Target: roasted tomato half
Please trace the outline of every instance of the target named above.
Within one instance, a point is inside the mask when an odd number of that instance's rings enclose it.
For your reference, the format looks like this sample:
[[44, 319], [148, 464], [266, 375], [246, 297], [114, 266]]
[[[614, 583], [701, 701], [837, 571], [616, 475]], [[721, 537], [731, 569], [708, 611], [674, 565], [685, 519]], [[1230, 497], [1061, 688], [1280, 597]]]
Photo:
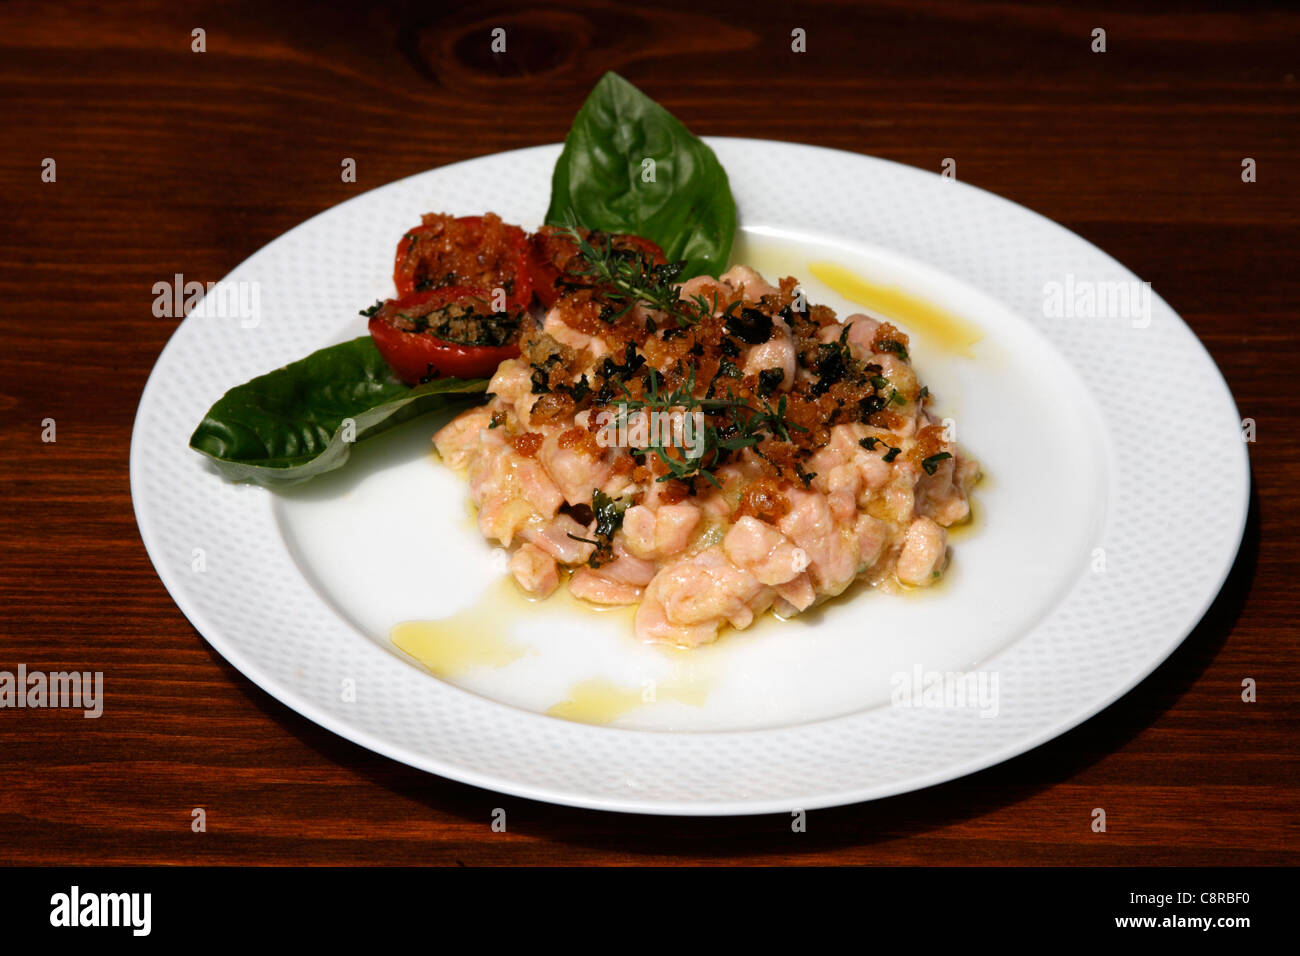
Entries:
[[415, 385], [442, 376], [466, 378], [490, 377], [502, 361], [518, 356], [521, 325], [529, 318], [523, 309], [493, 312], [490, 294], [483, 290], [464, 286], [447, 286], [437, 289], [415, 293], [385, 302], [370, 317], [369, 330], [376, 347], [398, 377], [408, 384]]
[[508, 306], [524, 309], [532, 303], [532, 276], [529, 266], [530, 250], [526, 234], [521, 228], [504, 223], [496, 214], [489, 213], [482, 216], [454, 217], [444, 214], [427, 214], [422, 217], [422, 224], [404, 234], [396, 250], [394, 279], [398, 297], [449, 286], [468, 286], [492, 292], [503, 288]]
[[[540, 302], [548, 308], [567, 290], [588, 284], [589, 280], [581, 274], [581, 262], [573, 262], [577, 256], [577, 246], [563, 229], [553, 226], [544, 226], [530, 237], [533, 290]], [[664, 265], [666, 261], [663, 250], [652, 241], [638, 236], [582, 230], [583, 237], [595, 248], [602, 249], [612, 245], [614, 254], [630, 258], [643, 257], [655, 265]]]

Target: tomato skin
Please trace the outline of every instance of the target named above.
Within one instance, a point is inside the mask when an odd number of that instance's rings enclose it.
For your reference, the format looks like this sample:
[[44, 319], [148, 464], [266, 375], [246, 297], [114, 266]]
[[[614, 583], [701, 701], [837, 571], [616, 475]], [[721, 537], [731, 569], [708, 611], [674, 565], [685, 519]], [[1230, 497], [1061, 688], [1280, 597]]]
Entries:
[[461, 378], [491, 378], [501, 362], [520, 355], [518, 343], [495, 346], [471, 346], [440, 339], [427, 332], [411, 332], [397, 327], [392, 321], [391, 314], [427, 305], [437, 308], [470, 298], [487, 301], [490, 297], [481, 290], [460, 286], [450, 286], [412, 294], [386, 302], [369, 320], [369, 331], [378, 351], [399, 378], [408, 385], [416, 385], [435, 377], [449, 376]]
[[[538, 301], [546, 308], [550, 308], [564, 294], [558, 285], [569, 264], [576, 255], [576, 246], [564, 231], [555, 226], [544, 226], [530, 237], [531, 257], [531, 285]], [[651, 240], [629, 234], [616, 234], [608, 236], [615, 249], [634, 251], [647, 257], [656, 265], [666, 264], [666, 257], [661, 248]], [[583, 230], [585, 235], [590, 236], [590, 231]]]
[[559, 291], [556, 287], [561, 275], [560, 264], [569, 260], [575, 249], [574, 244], [551, 227], [545, 226], [529, 238], [531, 256], [529, 262], [534, 293], [540, 304], [549, 309], [559, 299]]
[[630, 247], [648, 256], [655, 265], [664, 265], [667, 261], [665, 253], [659, 245], [650, 239], [631, 234], [618, 234], [612, 237], [616, 248], [620, 247], [625, 248]]
[[[525, 308], [531, 304], [533, 293], [530, 249], [526, 233], [517, 226], [502, 224], [506, 239], [505, 259], [507, 264], [496, 277], [497, 281], [511, 283], [511, 293], [507, 298], [507, 306], [511, 308]], [[411, 261], [410, 253], [416, 237], [435, 233], [442, 227], [422, 224], [406, 231], [397, 245], [394, 264], [394, 282], [399, 299], [416, 292], [417, 270], [421, 260]], [[472, 246], [485, 242], [485, 216], [464, 216], [451, 220], [457, 230], [459, 242]], [[481, 287], [490, 286], [492, 277], [480, 277], [475, 284]]]

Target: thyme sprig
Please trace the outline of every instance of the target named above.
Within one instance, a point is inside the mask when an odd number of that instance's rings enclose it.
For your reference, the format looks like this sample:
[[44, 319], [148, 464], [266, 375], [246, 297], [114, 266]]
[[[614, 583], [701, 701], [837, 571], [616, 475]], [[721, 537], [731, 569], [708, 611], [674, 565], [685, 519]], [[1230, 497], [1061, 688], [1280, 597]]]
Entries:
[[[646, 447], [637, 449], [638, 454], [652, 453], [669, 469], [658, 481], [702, 477], [716, 487], [722, 487], [711, 470], [724, 453], [735, 452], [748, 447], [761, 456], [760, 443], [770, 437], [789, 442], [791, 429], [805, 431], [805, 427], [786, 421], [787, 399], [783, 394], [774, 405], [765, 398], [759, 398], [759, 409], [736, 396], [729, 386], [726, 398], [696, 397], [695, 368], [689, 365], [680, 384], [669, 391], [662, 391], [657, 370], [650, 368], [642, 398], [634, 398], [626, 386], [622, 386], [624, 397], [616, 403], [622, 411], [668, 412], [673, 409], [682, 409], [685, 414], [700, 412], [705, 414], [701, 446], [697, 455], [690, 455], [685, 448], [675, 457], [659, 439], [658, 429], [651, 429], [652, 440]], [[710, 420], [710, 416], [721, 419], [720, 425]]]
[[664, 314], [679, 326], [693, 326], [716, 308], [716, 301], [711, 303], [701, 294], [685, 300], [681, 298], [677, 280], [686, 265], [683, 261], [657, 265], [645, 252], [615, 249], [612, 240], [593, 245], [582, 233], [576, 221], [570, 216], [570, 221], [561, 227], [576, 247], [581, 264], [569, 268], [574, 274], [594, 281], [607, 306], [601, 313], [601, 319], [612, 324], [639, 304]]

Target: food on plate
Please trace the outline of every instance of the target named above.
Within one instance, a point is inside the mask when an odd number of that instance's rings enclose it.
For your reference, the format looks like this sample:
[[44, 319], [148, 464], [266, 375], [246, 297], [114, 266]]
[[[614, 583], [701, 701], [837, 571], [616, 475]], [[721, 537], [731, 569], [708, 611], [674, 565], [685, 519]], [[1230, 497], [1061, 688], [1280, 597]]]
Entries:
[[397, 378], [368, 335], [315, 351], [304, 358], [232, 388], [210, 408], [190, 438], [190, 446], [201, 454], [225, 479], [277, 487], [301, 483], [345, 465], [354, 445], [419, 415], [458, 408], [482, 401], [486, 379], [439, 378], [413, 388]]
[[636, 605], [635, 630], [643, 640], [691, 646], [713, 641], [724, 627], [745, 628], [765, 611], [794, 615], [861, 582], [884, 588], [920, 588], [940, 579], [948, 561], [947, 528], [966, 519], [979, 464], [961, 451], [928, 407], [932, 399], [912, 368], [905, 332], [862, 313], [840, 320], [828, 307], [808, 303], [793, 276], [771, 283], [751, 267], [728, 264], [737, 221], [727, 176], [712, 150], [657, 104], [613, 73], [605, 75], [579, 111], [556, 163], [546, 224], [532, 234], [494, 214], [429, 213], [400, 236], [394, 258], [394, 296], [363, 309], [370, 335], [329, 347], [231, 390], [210, 409], [190, 441], [227, 477], [277, 486], [307, 479], [342, 465], [356, 442], [420, 413], [475, 404], [437, 431], [434, 443], [447, 465], [465, 470], [481, 533], [510, 550], [509, 572], [523, 590], [543, 598], [563, 586], [582, 600], [605, 605]]
[[[577, 219], [614, 241], [615, 249], [642, 251], [660, 265], [673, 258], [682, 279], [725, 266], [737, 223], [727, 176], [713, 151], [659, 105], [614, 73], [601, 78], [577, 115], [554, 170], [547, 226], [532, 236], [492, 213], [462, 216], [431, 212], [402, 234], [394, 259], [395, 297], [362, 310], [371, 334], [332, 346], [231, 389], [211, 407], [189, 441], [224, 478], [276, 487], [302, 482], [345, 465], [353, 445], [415, 415], [455, 407], [480, 394], [500, 361], [517, 354], [520, 316], [536, 302], [549, 307], [563, 290], [557, 286], [573, 248], [555, 228]], [[585, 279], [568, 272], [564, 282], [581, 284]]]
[[482, 534], [512, 550], [510, 571], [521, 588], [543, 598], [562, 585], [585, 601], [607, 605], [636, 604], [635, 629], [640, 639], [691, 646], [714, 640], [725, 625], [743, 629], [768, 609], [789, 616], [843, 592], [857, 580], [884, 587], [925, 587], [941, 577], [948, 559], [947, 527], [966, 520], [978, 463], [961, 452], [926, 406], [931, 398], [912, 367], [904, 332], [860, 313], [839, 321], [831, 309], [806, 302], [793, 277], [774, 285], [744, 265], [678, 284], [675, 269], [639, 247], [570, 229], [576, 254], [564, 262], [572, 281], [558, 280], [564, 292], [521, 333], [520, 356], [502, 362], [489, 383], [487, 404], [460, 414], [433, 437], [446, 464], [465, 469]]
[[[566, 292], [591, 283], [591, 278], [572, 268], [579, 255], [579, 249], [565, 228], [546, 224], [530, 238], [533, 284], [539, 304], [549, 309]], [[645, 254], [654, 265], [667, 265], [664, 251], [652, 241], [635, 235], [613, 234], [581, 229], [580, 234], [595, 246], [608, 246], [618, 254]]]
[[503, 223], [497, 215], [454, 217], [446, 214], [430, 213], [422, 217], [421, 225], [408, 230], [399, 242], [395, 257], [394, 282], [399, 298], [446, 287], [465, 286], [486, 290], [502, 289], [505, 298], [503, 303], [519, 308], [526, 307], [531, 301], [532, 280], [527, 237], [520, 227]]
[[428, 291], [415, 292], [370, 308], [369, 330], [376, 347], [392, 369], [405, 383], [412, 386], [447, 376], [470, 378], [491, 376], [501, 361], [519, 355], [518, 335], [526, 314], [522, 308], [495, 310], [491, 302], [492, 292], [464, 286], [444, 286]]
[[605, 73], [576, 115], [553, 173], [551, 198], [544, 222], [564, 226], [572, 220], [610, 233], [640, 236], [656, 244], [670, 262], [683, 262], [682, 278], [718, 273], [727, 267], [737, 223], [735, 205], [726, 171], [711, 148], [692, 133], [668, 111], [615, 73]]

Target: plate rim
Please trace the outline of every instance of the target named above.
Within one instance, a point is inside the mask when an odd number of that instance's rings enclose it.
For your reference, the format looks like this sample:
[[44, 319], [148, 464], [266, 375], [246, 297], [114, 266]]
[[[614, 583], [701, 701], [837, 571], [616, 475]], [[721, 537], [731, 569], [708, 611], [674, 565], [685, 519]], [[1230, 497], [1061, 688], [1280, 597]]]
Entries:
[[[223, 634], [220, 626], [197, 607], [160, 556], [163, 551], [160, 534], [141, 504], [139, 469], [144, 466], [139, 452], [141, 413], [159, 381], [159, 368], [176, 344], [188, 316], [175, 326], [157, 357], [142, 390], [132, 425], [129, 472], [133, 512], [145, 551], [169, 596], [206, 643], [247, 679], [282, 704], [336, 735], [399, 763], [492, 792], [587, 809], [675, 816], [726, 816], [786, 812], [795, 807], [789, 799], [676, 800], [642, 799], [630, 792], [619, 797], [595, 797], [558, 786], [519, 783], [411, 751], [320, 707], [297, 689], [279, 681]], [[1172, 632], [1179, 636], [1153, 652], [1141, 668], [1133, 668], [1114, 690], [1030, 735], [987, 750], [957, 765], [940, 765], [932, 771], [865, 788], [820, 793], [797, 804], [800, 809], [817, 809], [886, 798], [956, 780], [1029, 752], [1073, 730], [1129, 693], [1171, 656], [1201, 622], [1220, 594], [1239, 556], [1248, 521], [1252, 483], [1248, 450], [1243, 442], [1235, 458], [1241, 477], [1231, 546], [1194, 612]], [[563, 144], [553, 143], [491, 153], [421, 171], [381, 184], [326, 208], [291, 227], [245, 257], [227, 275], [234, 274], [262, 252], [343, 206], [366, 199], [375, 193], [431, 174], [487, 160], [558, 151]], [[704, 140], [818, 152], [869, 163], [887, 164], [915, 175], [931, 171], [869, 154], [787, 140], [707, 136]], [[950, 184], [980, 193], [1063, 232], [1129, 276], [1133, 272], [1083, 236], [1028, 207], [977, 185], [961, 181]], [[1217, 386], [1239, 420], [1241, 414], [1227, 381], [1212, 354], [1178, 312], [1153, 290], [1152, 296], [1167, 307], [1215, 373]], [[680, 732], [569, 724], [574, 734], [683, 736]], [[759, 737], [798, 729], [782, 727], [689, 732], [691, 738]], [[526, 720], [554, 722], [557, 718], [512, 708]], [[799, 724], [804, 727], [844, 720], [853, 715], [839, 715]], [[1017, 639], [989, 656], [991, 662], [1019, 643]], [[447, 682], [443, 684], [462, 694], [472, 693]]]

